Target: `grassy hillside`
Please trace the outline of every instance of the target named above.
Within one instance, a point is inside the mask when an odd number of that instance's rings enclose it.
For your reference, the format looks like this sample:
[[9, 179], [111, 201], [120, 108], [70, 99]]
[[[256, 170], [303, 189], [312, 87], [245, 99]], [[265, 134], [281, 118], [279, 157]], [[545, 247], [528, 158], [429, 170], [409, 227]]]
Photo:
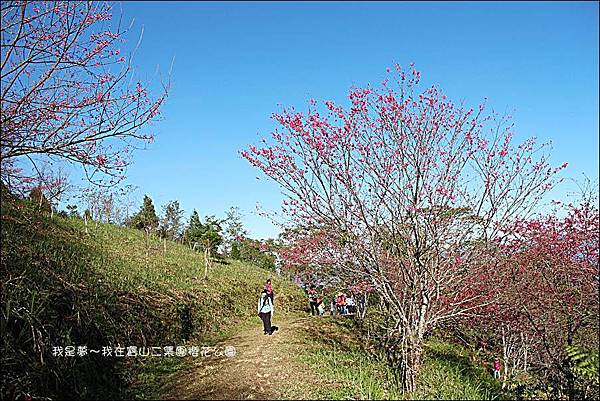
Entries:
[[[151, 239], [149, 251], [143, 232], [105, 224], [91, 224], [86, 235], [83, 220], [39, 215], [30, 204], [3, 200], [1, 208], [2, 272], [1, 280], [3, 349], [2, 358], [2, 396], [7, 398], [19, 390], [35, 396], [62, 398], [84, 397], [88, 398], [149, 397], [160, 383], [160, 374], [181, 367], [190, 358], [121, 358], [92, 355], [69, 357], [53, 357], [53, 346], [84, 345], [91, 349], [100, 349], [104, 346], [129, 346], [208, 345], [255, 316], [256, 299], [265, 279], [271, 276], [270, 272], [235, 261], [215, 263], [207, 281], [202, 278], [204, 267], [201, 255], [180, 244], [168, 242], [165, 254], [162, 245], [157, 239]], [[280, 312], [302, 309], [303, 296], [300, 290], [286, 280], [272, 277]]]
[[[97, 355], [58, 357], [52, 355], [53, 346], [85, 345], [90, 349], [100, 349], [104, 346], [146, 346], [209, 345], [260, 328], [255, 313], [257, 295], [271, 272], [235, 261], [215, 262], [207, 280], [203, 279], [203, 256], [180, 244], [168, 242], [165, 253], [162, 242], [155, 238], [147, 243], [143, 232], [111, 225], [90, 223], [87, 234], [83, 220], [40, 215], [29, 203], [2, 201], [1, 212], [1, 282], [3, 350], [2, 357], [2, 399], [12, 399], [15, 391], [51, 398], [161, 398], [179, 372], [191, 371], [198, 360], [190, 357], [119, 358]], [[418, 393], [402, 395], [392, 383], [386, 364], [364, 349], [358, 329], [350, 320], [337, 318], [292, 318], [288, 321], [303, 322], [284, 328], [293, 349], [290, 371], [305, 372], [292, 379], [278, 381], [274, 393], [286, 398], [352, 399], [501, 399], [506, 397], [487, 370], [477, 364], [467, 350], [434, 337], [427, 341]], [[304, 309], [304, 294], [287, 280], [273, 277], [279, 314], [291, 316]], [[254, 341], [261, 341], [262, 336], [247, 335]]]

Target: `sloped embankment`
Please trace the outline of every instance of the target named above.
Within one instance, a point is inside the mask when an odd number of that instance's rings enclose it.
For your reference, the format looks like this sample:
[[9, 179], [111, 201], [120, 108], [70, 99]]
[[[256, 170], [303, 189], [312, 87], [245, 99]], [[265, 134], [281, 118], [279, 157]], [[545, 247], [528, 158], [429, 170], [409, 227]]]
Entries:
[[[58, 398], [117, 398], [148, 395], [161, 371], [181, 367], [182, 359], [175, 363], [168, 359], [105, 357], [97, 354], [69, 357], [53, 357], [53, 347], [85, 346], [89, 349], [101, 349], [105, 346], [163, 346], [210, 342], [236, 324], [254, 316], [257, 295], [270, 272], [235, 261], [226, 261], [214, 264], [207, 281], [202, 278], [203, 264], [201, 256], [180, 244], [168, 242], [165, 253], [161, 242], [154, 238], [147, 242], [142, 232], [106, 224], [90, 224], [87, 233], [82, 219], [53, 217], [37, 212], [31, 204], [3, 198], [1, 208], [1, 288], [2, 312], [0, 316], [3, 336], [2, 371], [2, 387], [3, 399], [21, 391], [36, 396]], [[273, 276], [278, 299], [289, 311], [302, 308], [302, 292], [287, 281]]]

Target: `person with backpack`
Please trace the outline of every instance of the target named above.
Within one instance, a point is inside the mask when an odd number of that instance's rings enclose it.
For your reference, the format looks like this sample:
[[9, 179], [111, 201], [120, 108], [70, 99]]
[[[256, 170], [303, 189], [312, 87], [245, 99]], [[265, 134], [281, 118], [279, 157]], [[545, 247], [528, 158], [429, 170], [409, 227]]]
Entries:
[[258, 315], [263, 322], [264, 332], [265, 335], [273, 335], [273, 330], [271, 324], [271, 320], [274, 310], [274, 306], [271, 298], [268, 293], [264, 288], [258, 301]]

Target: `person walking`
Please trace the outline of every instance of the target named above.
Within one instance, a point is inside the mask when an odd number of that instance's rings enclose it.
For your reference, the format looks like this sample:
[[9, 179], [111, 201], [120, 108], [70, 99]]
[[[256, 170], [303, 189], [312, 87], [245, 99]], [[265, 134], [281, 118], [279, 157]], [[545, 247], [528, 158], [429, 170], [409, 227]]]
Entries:
[[272, 315], [274, 311], [274, 306], [272, 301], [266, 289], [262, 290], [258, 303], [258, 315], [263, 322], [264, 332], [265, 335], [272, 335], [273, 333], [271, 322]]
[[308, 295], [310, 307], [311, 315], [315, 316], [316, 315], [318, 314], [318, 307], [317, 302], [318, 296], [314, 286], [312, 284], [308, 291]]
[[355, 304], [352, 295], [351, 295], [347, 297], [346, 301], [346, 305], [347, 313], [351, 315], [354, 315], [355, 313]]

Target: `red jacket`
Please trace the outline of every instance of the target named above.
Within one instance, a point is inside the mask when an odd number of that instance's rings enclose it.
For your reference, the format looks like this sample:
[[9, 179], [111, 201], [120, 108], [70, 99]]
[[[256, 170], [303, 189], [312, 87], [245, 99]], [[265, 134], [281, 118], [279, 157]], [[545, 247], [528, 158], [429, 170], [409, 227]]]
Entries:
[[336, 304], [339, 306], [345, 305], [346, 303], [346, 297], [343, 295], [339, 296], [338, 296], [336, 300]]

